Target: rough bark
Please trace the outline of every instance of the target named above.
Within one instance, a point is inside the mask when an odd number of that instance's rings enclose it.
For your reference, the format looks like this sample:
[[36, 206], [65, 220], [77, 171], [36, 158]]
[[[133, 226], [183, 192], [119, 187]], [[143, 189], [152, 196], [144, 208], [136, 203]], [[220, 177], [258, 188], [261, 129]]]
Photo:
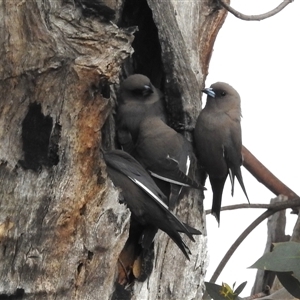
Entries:
[[[0, 165], [0, 296], [16, 299], [118, 299], [118, 293], [114, 294], [117, 275], [118, 257], [127, 239], [130, 215], [125, 206], [118, 204], [118, 193], [107, 178], [100, 150], [101, 144], [112, 145], [114, 137], [113, 117], [109, 117], [102, 141], [101, 130], [114, 105], [115, 97], [114, 93], [124, 60], [132, 53], [133, 31], [119, 28], [108, 20], [117, 22], [121, 15], [122, 1], [105, 0], [101, 11], [87, 10], [88, 0], [62, 1], [57, 0], [21, 1], [2, 0], [0, 6]], [[225, 17], [225, 10], [218, 10], [213, 1], [149, 1], [157, 27], [162, 53], [162, 69], [170, 116], [175, 125], [193, 126], [201, 105], [200, 91], [207, 73], [209, 60], [216, 35]], [[196, 244], [187, 242], [193, 254], [188, 262], [165, 234], [160, 232], [155, 241], [155, 253], [154, 268], [149, 278], [143, 283], [136, 282], [128, 299], [183, 299], [201, 298], [203, 278], [206, 267], [206, 235], [196, 238]], [[181, 218], [205, 233], [201, 195], [193, 190], [176, 211]]]
[[133, 37], [111, 25], [92, 18], [82, 18], [80, 10], [70, 4], [61, 5], [58, 1], [26, 1], [17, 3], [9, 0], [1, 3], [1, 63], [0, 74], [1, 78], [0, 129], [1, 158], [0, 177], [1, 184], [0, 197], [0, 222], [4, 229], [1, 233], [0, 295], [24, 294], [23, 299], [99, 299], [100, 294], [107, 300], [113, 292], [117, 257], [126, 239], [129, 215], [125, 207], [118, 204], [116, 193], [107, 183], [99, 149], [101, 142], [101, 129], [111, 106], [107, 98], [108, 82], [117, 82], [121, 63], [132, 52], [131, 45]]
[[222, 10], [212, 1], [207, 0], [201, 1], [162, 1], [148, 0], [149, 5], [153, 12], [153, 17], [158, 29], [159, 37], [162, 49], [162, 57], [165, 73], [165, 86], [167, 98], [169, 115], [175, 127], [179, 127], [183, 124], [186, 129], [194, 128], [195, 122], [201, 108], [201, 91], [204, 86], [205, 79], [208, 73], [208, 68], [214, 42], [218, 32], [224, 21], [226, 16], [226, 11]]
[[[188, 129], [193, 128], [201, 107], [201, 91], [206, 77], [213, 44], [217, 33], [223, 23], [226, 15], [224, 11], [217, 10], [212, 1], [163, 1], [147, 0], [152, 11], [154, 21], [157, 27], [159, 39], [162, 51], [162, 59], [165, 79], [164, 86], [171, 125], [177, 129]], [[193, 226], [203, 231], [204, 235], [196, 238], [196, 243], [187, 242], [193, 254], [190, 262], [185, 261], [178, 253], [176, 246], [167, 239], [163, 233], [158, 235], [155, 249], [156, 257], [153, 273], [146, 282], [135, 284], [134, 291], [135, 295], [140, 295], [133, 299], [202, 299], [204, 276], [207, 265], [206, 240], [205, 233], [205, 221], [200, 192], [192, 191], [181, 201], [181, 205], [176, 211], [179, 216]], [[185, 132], [189, 138], [189, 133]]]

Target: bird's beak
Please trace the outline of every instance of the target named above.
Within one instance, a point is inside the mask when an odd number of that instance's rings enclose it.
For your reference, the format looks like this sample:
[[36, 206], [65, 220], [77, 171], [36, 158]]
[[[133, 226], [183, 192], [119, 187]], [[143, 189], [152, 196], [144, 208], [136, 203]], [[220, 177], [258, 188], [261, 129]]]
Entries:
[[151, 86], [149, 85], [144, 85], [143, 94], [143, 96], [146, 96], [153, 93], [153, 90]]
[[201, 91], [211, 97], [215, 98], [215, 93], [212, 88], [206, 88]]

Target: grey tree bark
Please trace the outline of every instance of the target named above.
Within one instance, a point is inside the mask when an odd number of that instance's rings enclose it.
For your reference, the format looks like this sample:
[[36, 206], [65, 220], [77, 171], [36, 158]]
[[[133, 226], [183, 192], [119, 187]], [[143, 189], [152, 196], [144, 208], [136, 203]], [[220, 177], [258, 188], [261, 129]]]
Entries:
[[[148, 278], [142, 282], [135, 281], [129, 290], [116, 291], [118, 277], [118, 257], [128, 237], [130, 212], [118, 202], [118, 192], [107, 177], [100, 147], [114, 147], [114, 123], [111, 115], [116, 99], [115, 91], [125, 68], [123, 64], [133, 53], [134, 29], [126, 27], [126, 6], [134, 16], [133, 6], [138, 8], [141, 2], [148, 7], [146, 1], [124, 0], [91, 1], [87, 0], [43, 0], [21, 1], [1, 0], [0, 8], [0, 182], [0, 298], [8, 299], [200, 299], [203, 291], [203, 281], [206, 268], [206, 239], [201, 194], [193, 191], [188, 194], [176, 211], [182, 220], [203, 231], [203, 235], [196, 238], [196, 243], [187, 243], [193, 254], [188, 262], [164, 233], [159, 232], [155, 241], [153, 269]], [[218, 7], [214, 1], [160, 1], [148, 0], [148, 4], [153, 13], [153, 19], [158, 31], [159, 51], [162, 63], [153, 74], [151, 81], [162, 84], [166, 94], [170, 121], [175, 128], [188, 129], [193, 126], [201, 106], [200, 91], [204, 83], [215, 38], [226, 16], [226, 12]], [[129, 69], [135, 72], [144, 70], [131, 65]], [[135, 54], [143, 55], [136, 45]]]

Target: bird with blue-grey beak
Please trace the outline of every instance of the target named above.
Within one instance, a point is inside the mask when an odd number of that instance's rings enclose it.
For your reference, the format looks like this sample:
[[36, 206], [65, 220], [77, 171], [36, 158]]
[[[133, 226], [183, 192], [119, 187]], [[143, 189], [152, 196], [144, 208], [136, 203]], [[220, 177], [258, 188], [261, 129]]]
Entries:
[[237, 178], [249, 203], [241, 172], [242, 158], [242, 151], [241, 120], [241, 105], [240, 97], [236, 90], [228, 84], [223, 82], [218, 82], [211, 85], [211, 87], [202, 91], [207, 94], [207, 99], [205, 107], [201, 112], [197, 120], [194, 132], [194, 138], [196, 146], [196, 152], [199, 164], [207, 172], [212, 188], [213, 194], [212, 213], [216, 218], [218, 223], [220, 223], [220, 213], [223, 190], [228, 174], [230, 177], [232, 188], [232, 197], [234, 192], [234, 179]]
[[148, 77], [141, 74], [136, 74], [128, 76], [121, 84], [118, 95], [117, 116], [116, 120], [117, 126], [117, 135], [118, 141], [122, 149], [128, 153], [132, 153], [137, 140], [140, 122], [143, 120], [148, 113], [150, 109], [157, 115], [159, 116], [166, 122], [165, 110], [164, 106], [163, 95], [159, 89], [155, 88]]
[[140, 238], [140, 242], [143, 248], [149, 248], [153, 240], [158, 228], [168, 234], [170, 238], [174, 241], [188, 260], [191, 252], [180, 236], [179, 232], [183, 232], [194, 242], [193, 235], [198, 235], [202, 232], [180, 221], [168, 208], [164, 202], [166, 197], [157, 186], [147, 171], [143, 168], [141, 164], [137, 161], [129, 154], [121, 150], [113, 150], [103, 154], [107, 167], [108, 174], [115, 186], [120, 188], [124, 201], [132, 213], [132, 217], [143, 226], [145, 226], [145, 230]]
[[182, 187], [191, 187], [204, 190], [205, 188], [194, 180], [191, 170], [193, 165], [196, 165], [196, 158], [191, 143], [182, 135], [164, 123], [160, 117], [154, 114], [148, 114], [146, 118], [140, 122], [138, 138], [135, 150], [135, 156], [137, 159], [150, 173], [154, 177], [170, 183], [169, 207], [172, 211], [178, 203], [180, 199]]

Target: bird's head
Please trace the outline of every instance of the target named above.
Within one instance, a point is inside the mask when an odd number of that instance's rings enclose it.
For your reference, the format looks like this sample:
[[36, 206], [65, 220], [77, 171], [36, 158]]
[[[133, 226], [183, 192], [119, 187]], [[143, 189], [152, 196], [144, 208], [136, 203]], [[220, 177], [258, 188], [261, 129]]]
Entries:
[[233, 87], [226, 83], [222, 82], [217, 82], [213, 84], [208, 88], [205, 88], [202, 92], [207, 94], [208, 95], [207, 100], [207, 104], [205, 105], [213, 105], [218, 107], [221, 109], [226, 111], [240, 107], [240, 97], [238, 93]]
[[149, 78], [143, 75], [139, 74], [133, 74], [135, 75], [131, 75], [121, 83], [121, 90], [126, 94], [131, 95], [135, 97], [140, 97], [144, 98], [154, 93], [154, 88]]

